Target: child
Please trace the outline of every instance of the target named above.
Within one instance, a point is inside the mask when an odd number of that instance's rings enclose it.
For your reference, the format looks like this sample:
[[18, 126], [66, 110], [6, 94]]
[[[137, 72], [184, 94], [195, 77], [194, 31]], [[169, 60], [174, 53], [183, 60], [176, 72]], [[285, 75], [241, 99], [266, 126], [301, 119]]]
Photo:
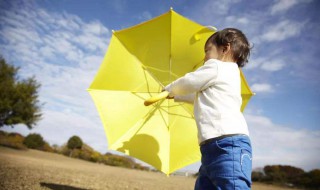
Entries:
[[246, 122], [240, 109], [242, 103], [241, 90], [240, 72], [238, 67], [242, 67], [248, 62], [248, 58], [250, 54], [250, 47], [247, 38], [240, 30], [232, 28], [227, 28], [213, 34], [208, 39], [204, 48], [205, 54], [204, 65], [194, 72], [189, 73], [166, 86], [165, 90], [169, 92], [168, 98], [174, 98], [175, 101], [182, 101], [194, 103], [194, 113], [195, 119], [198, 129], [198, 137], [202, 156], [201, 161], [201, 165], [195, 187], [196, 190], [210, 190], [214, 189], [229, 190], [243, 190], [250, 189], [251, 185], [252, 157], [252, 152], [248, 129]]

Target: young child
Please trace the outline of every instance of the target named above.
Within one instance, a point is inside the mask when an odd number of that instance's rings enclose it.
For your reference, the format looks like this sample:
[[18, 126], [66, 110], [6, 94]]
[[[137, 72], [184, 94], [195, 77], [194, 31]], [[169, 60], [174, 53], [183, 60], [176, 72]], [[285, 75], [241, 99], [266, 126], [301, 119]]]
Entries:
[[175, 101], [182, 101], [194, 103], [194, 113], [195, 119], [198, 129], [198, 137], [202, 156], [201, 161], [201, 165], [195, 187], [196, 190], [245, 190], [251, 188], [252, 154], [251, 144], [247, 125], [240, 108], [242, 103], [241, 92], [241, 84], [239, 67], [243, 67], [248, 62], [248, 58], [250, 54], [250, 46], [246, 37], [240, 30], [232, 28], [226, 28], [225, 30], [218, 31], [208, 38], [204, 48], [205, 54], [204, 65], [195, 71], [187, 74], [165, 87], [165, 90], [169, 92], [168, 98], [174, 98]]

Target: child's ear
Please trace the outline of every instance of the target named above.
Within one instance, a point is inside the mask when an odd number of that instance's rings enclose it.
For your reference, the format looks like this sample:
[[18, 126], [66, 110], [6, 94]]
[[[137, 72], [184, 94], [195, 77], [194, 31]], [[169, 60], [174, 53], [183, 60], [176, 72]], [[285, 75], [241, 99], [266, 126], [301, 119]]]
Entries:
[[229, 53], [229, 52], [231, 48], [230, 43], [227, 43], [227, 44], [223, 46], [223, 53], [225, 54]]

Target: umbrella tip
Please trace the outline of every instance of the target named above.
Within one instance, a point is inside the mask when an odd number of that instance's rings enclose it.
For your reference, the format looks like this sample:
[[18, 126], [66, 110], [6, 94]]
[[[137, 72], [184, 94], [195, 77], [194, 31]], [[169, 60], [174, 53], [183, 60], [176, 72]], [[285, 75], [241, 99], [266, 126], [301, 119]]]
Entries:
[[115, 33], [115, 30], [112, 30], [112, 33]]
[[173, 11], [173, 7], [170, 7], [170, 10]]
[[216, 32], [217, 30], [217, 28], [209, 25], [205, 27], [208, 28], [208, 29], [213, 31]]

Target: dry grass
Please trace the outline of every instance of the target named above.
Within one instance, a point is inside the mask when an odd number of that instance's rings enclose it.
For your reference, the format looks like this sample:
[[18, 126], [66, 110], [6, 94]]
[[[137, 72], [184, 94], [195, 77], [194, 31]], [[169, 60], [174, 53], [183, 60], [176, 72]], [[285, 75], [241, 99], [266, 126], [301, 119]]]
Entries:
[[[192, 190], [196, 178], [175, 176], [167, 177], [164, 174], [158, 173], [134, 170], [108, 166], [100, 164], [92, 163], [76, 159], [69, 158], [61, 155], [33, 150], [16, 150], [0, 146], [0, 189], [22, 189], [30, 189], [35, 190], [39, 189], [64, 190], [84, 190], [88, 189], [115, 190], [129, 189], [136, 190]], [[281, 188], [259, 184], [254, 184], [252, 190], [286, 190], [286, 188]]]

